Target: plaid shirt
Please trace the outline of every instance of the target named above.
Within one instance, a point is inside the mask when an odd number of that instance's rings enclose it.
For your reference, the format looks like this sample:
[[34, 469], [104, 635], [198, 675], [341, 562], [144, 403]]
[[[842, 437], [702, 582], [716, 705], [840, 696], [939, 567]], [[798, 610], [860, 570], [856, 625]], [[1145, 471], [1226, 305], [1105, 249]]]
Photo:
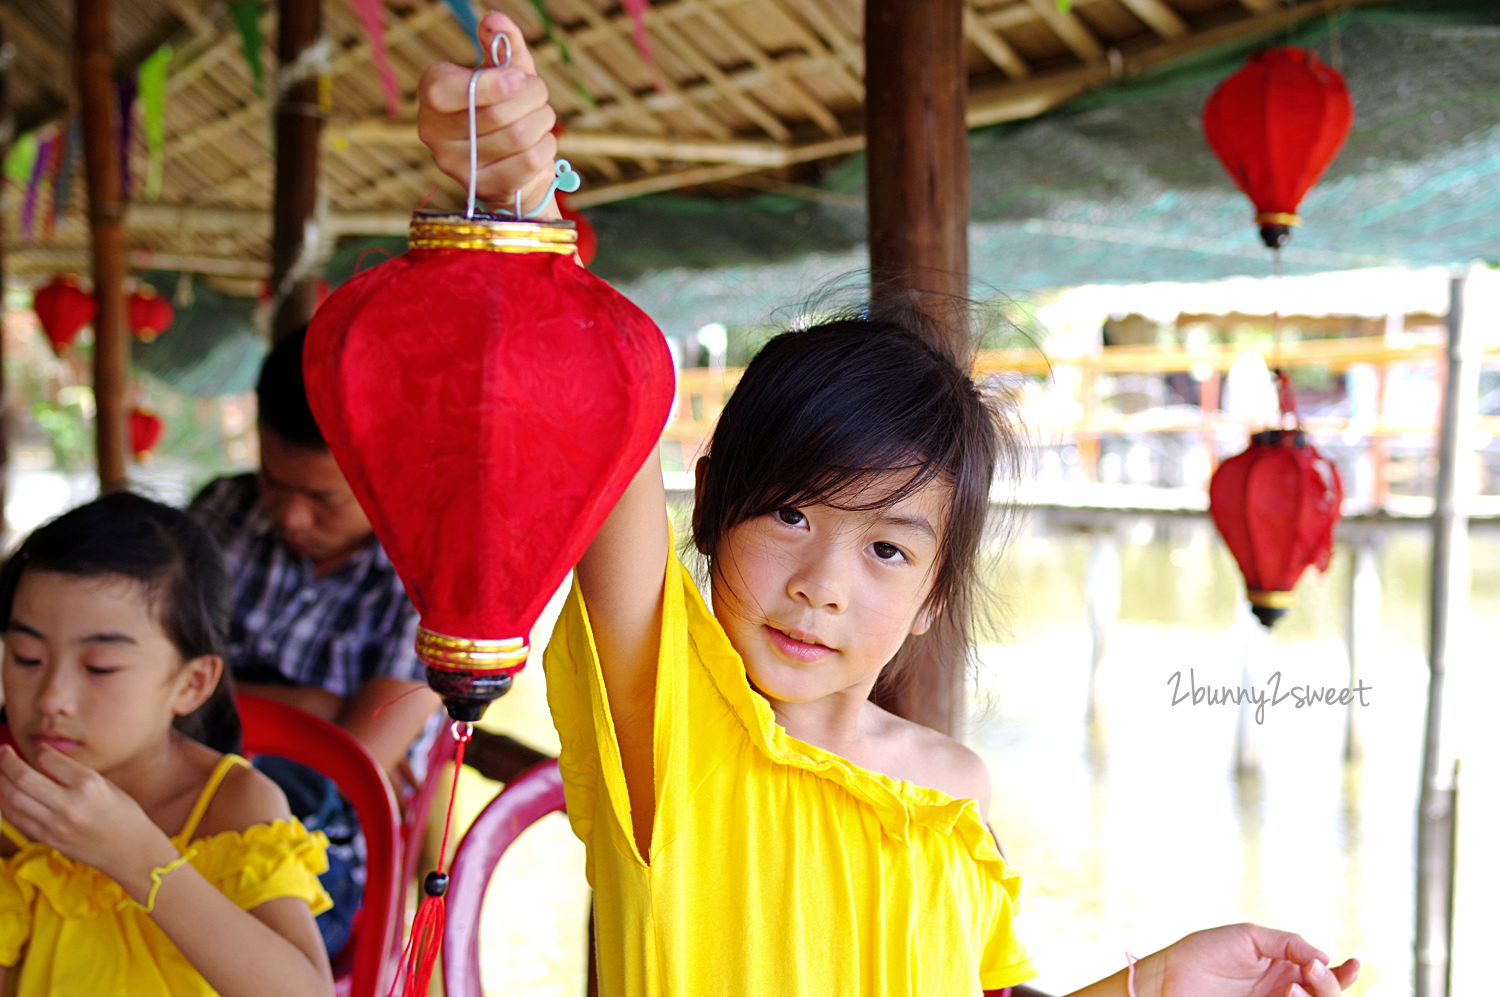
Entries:
[[347, 699], [371, 679], [380, 676], [422, 681], [425, 671], [415, 655], [414, 640], [419, 618], [380, 543], [373, 539], [344, 566], [322, 578], [316, 577], [310, 562], [289, 550], [279, 539], [261, 499], [255, 473], [213, 480], [196, 496], [189, 510], [221, 545], [232, 584], [229, 663], [237, 680], [319, 687]]

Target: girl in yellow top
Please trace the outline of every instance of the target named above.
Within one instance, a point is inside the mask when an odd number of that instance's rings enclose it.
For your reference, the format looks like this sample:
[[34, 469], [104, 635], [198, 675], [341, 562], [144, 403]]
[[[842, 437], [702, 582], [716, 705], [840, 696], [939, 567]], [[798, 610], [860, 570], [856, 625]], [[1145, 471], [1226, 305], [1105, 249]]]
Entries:
[[313, 914], [330, 905], [316, 878], [326, 867], [326, 841], [291, 818], [281, 790], [238, 758], [200, 743], [208, 731], [237, 735], [239, 727], [221, 649], [227, 618], [227, 578], [213, 540], [186, 514], [137, 496], [118, 492], [76, 509], [34, 531], [0, 571], [0, 619], [4, 619], [3, 687], [9, 730], [20, 751], [0, 747], [0, 990], [21, 995], [223, 995], [332, 994], [332, 978]]
[[[933, 347], [922, 311], [900, 303], [774, 338], [749, 365], [718, 421], [709, 455], [698, 462], [693, 541], [710, 563], [712, 615], [672, 550], [659, 462], [646, 462], [586, 553], [546, 657], [549, 700], [558, 730], [570, 822], [587, 847], [588, 875], [595, 888], [600, 992], [615, 997], [737, 995], [961, 995], [1018, 984], [1036, 973], [1013, 929], [1019, 885], [985, 827], [990, 782], [980, 758], [957, 742], [886, 712], [869, 701], [877, 681], [899, 681], [905, 659], [936, 646], [962, 646], [977, 551], [997, 462], [1014, 462], [1014, 440], [962, 368]], [[1135, 993], [1179, 997], [1333, 996], [1355, 978], [1357, 962], [1329, 970], [1326, 956], [1296, 935], [1241, 924], [1193, 934], [1135, 967]], [[478, 80], [480, 195], [507, 205], [519, 189], [528, 207], [539, 201], [552, 173], [554, 117], [519, 30], [501, 14], [488, 16], [483, 33], [507, 32], [515, 55], [510, 69], [485, 71]], [[467, 69], [439, 64], [420, 85], [420, 131], [442, 169], [467, 182]], [[1085, 990], [1087, 994], [1126, 994], [1125, 970]]]

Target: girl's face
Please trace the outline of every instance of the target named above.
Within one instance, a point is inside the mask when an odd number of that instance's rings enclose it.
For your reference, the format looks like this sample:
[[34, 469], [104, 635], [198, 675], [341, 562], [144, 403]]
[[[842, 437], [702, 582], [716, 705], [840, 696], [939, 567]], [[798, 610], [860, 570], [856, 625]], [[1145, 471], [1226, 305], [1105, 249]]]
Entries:
[[161, 745], [175, 716], [189, 713], [204, 701], [217, 683], [222, 664], [217, 657], [197, 658], [185, 663], [159, 623], [144, 583], [120, 576], [81, 576], [29, 569], [21, 576], [4, 640], [3, 679], [7, 716], [22, 755], [33, 764], [43, 745], [65, 752], [80, 763], [106, 774]]
[[[808, 702], [843, 692], [864, 700], [881, 671], [909, 635], [927, 630], [931, 613], [923, 608], [937, 571], [939, 550], [951, 489], [934, 481], [895, 505], [866, 511], [849, 511], [825, 505], [783, 509], [745, 522], [728, 531], [717, 553], [712, 589], [715, 615], [744, 661], [751, 683], [772, 701]], [[900, 479], [877, 478], [849, 499], [848, 505], [871, 504], [898, 486]]]

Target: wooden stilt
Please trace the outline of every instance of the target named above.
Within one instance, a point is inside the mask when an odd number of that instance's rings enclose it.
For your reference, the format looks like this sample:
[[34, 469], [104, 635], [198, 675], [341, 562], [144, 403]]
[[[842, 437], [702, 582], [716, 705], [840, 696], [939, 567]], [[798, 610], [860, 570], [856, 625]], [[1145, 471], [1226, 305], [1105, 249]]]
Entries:
[[1443, 729], [1449, 662], [1465, 644], [1461, 630], [1467, 620], [1469, 607], [1468, 515], [1474, 488], [1473, 430], [1477, 414], [1479, 356], [1473, 332], [1465, 329], [1464, 304], [1467, 276], [1456, 276], [1451, 279], [1446, 371], [1441, 421], [1433, 527], [1429, 652], [1429, 683], [1420, 804], [1418, 809], [1415, 968], [1415, 997], [1445, 997], [1450, 991], [1455, 819], [1458, 764], [1451, 738]]
[[315, 221], [318, 195], [320, 135], [323, 116], [320, 104], [318, 68], [308, 56], [322, 37], [322, 3], [305, 0], [278, 0], [278, 63], [282, 74], [292, 73], [289, 83], [284, 76], [275, 112], [276, 160], [273, 214], [272, 261], [272, 341], [278, 341], [310, 320], [317, 305], [317, 277], [313, 265], [319, 253], [317, 230], [309, 224]]
[[[868, 0], [865, 6], [867, 185], [871, 271], [877, 296], [885, 287], [918, 289], [964, 298], [968, 282], [967, 221], [968, 214], [967, 73], [964, 55], [963, 0]], [[881, 694], [881, 704], [902, 716], [953, 735], [961, 722], [964, 650], [935, 633], [912, 643], [906, 679]], [[942, 309], [944, 346], [966, 363], [971, 348], [961, 310]]]
[[76, 56], [92, 243], [92, 275], [97, 308], [95, 320], [94, 382], [97, 461], [101, 492], [126, 487], [128, 334], [126, 308], [123, 286], [127, 270], [113, 56], [111, 48], [111, 0], [76, 0]]

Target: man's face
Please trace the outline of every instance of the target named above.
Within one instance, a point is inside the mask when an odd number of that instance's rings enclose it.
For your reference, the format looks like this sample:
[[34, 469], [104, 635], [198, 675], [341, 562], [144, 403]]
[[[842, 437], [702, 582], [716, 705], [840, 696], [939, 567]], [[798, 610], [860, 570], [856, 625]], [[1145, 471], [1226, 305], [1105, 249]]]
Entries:
[[372, 527], [330, 452], [292, 445], [263, 425], [260, 430], [261, 466], [259, 478], [262, 498], [279, 536], [289, 549], [317, 564], [345, 557], [370, 540]]

